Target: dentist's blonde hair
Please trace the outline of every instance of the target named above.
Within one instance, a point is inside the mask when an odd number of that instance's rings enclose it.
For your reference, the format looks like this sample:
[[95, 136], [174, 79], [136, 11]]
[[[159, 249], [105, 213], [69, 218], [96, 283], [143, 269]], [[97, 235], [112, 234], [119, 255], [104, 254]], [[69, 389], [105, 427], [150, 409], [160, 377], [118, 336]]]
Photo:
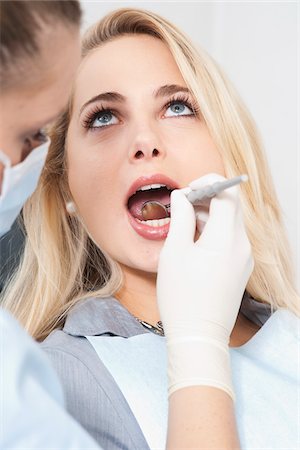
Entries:
[[[249, 113], [230, 84], [216, 64], [204, 51], [195, 49], [189, 40], [173, 24], [153, 13], [135, 9], [120, 9], [109, 14], [87, 32], [83, 41], [83, 58], [95, 49], [109, 41], [126, 34], [146, 34], [162, 40], [169, 48], [188, 86], [200, 107], [201, 114], [223, 159], [226, 175], [230, 177], [244, 173], [248, 173], [249, 181], [241, 186], [241, 199], [248, 235], [252, 245], [255, 267], [246, 289], [256, 299], [271, 304], [273, 308], [285, 307], [299, 315], [299, 298], [295, 290], [287, 241], [281, 219], [280, 210], [269, 172], [255, 126]], [[54, 130], [49, 155], [36, 192], [24, 207], [24, 219], [28, 237], [22, 263], [6, 293], [5, 304], [35, 338], [42, 341], [54, 328], [62, 325], [67, 312], [80, 299], [97, 296], [102, 297], [114, 294], [121, 287], [122, 275], [118, 265], [100, 250], [90, 238], [76, 215], [67, 215], [64, 205], [72, 198], [68, 186], [65, 152], [65, 141], [72, 108], [71, 102], [69, 109], [60, 119]]]

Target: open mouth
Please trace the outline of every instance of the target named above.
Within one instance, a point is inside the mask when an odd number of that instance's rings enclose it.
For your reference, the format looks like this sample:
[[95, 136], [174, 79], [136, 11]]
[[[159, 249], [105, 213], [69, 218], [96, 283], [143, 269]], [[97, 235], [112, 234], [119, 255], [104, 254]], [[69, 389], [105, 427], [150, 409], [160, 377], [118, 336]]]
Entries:
[[[169, 209], [170, 201], [170, 196], [172, 189], [165, 185], [159, 184], [145, 185], [129, 198], [128, 203], [128, 210], [133, 217], [141, 221], [150, 222], [158, 222], [151, 224], [155, 226], [163, 225], [170, 216]], [[151, 225], [149, 222], [148, 225]]]
[[131, 224], [137, 233], [149, 239], [162, 239], [166, 237], [169, 228], [170, 218], [170, 196], [172, 191], [178, 187], [173, 181], [161, 176], [154, 176], [138, 180], [133, 186], [129, 193], [129, 197], [127, 203], [127, 207]]

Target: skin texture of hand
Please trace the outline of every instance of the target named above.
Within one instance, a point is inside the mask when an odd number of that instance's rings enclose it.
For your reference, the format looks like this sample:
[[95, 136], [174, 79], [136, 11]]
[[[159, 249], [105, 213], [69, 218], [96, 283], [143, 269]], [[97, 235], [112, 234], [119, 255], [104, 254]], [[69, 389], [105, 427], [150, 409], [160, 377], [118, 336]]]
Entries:
[[234, 412], [234, 405], [232, 399], [222, 390], [207, 386], [191, 386], [175, 391], [169, 398], [169, 406], [168, 429], [167, 450], [207, 450], [211, 449], [218, 450], [236, 450], [240, 449], [238, 434], [236, 428]]

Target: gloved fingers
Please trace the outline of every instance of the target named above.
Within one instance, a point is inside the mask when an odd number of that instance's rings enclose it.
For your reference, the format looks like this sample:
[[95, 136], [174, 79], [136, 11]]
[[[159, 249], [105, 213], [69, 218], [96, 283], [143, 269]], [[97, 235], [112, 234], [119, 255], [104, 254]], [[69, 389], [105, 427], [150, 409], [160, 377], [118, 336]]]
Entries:
[[[239, 199], [239, 186], [234, 186], [221, 192], [217, 196], [206, 201], [203, 206], [209, 207], [209, 215], [205, 222], [200, 216], [197, 220], [197, 228], [201, 235], [197, 242], [201, 246], [213, 250], [219, 250], [227, 246], [231, 245], [236, 238], [236, 242], [247, 243], [248, 238], [246, 234], [241, 207]], [[200, 189], [206, 186], [217, 182], [227, 180], [223, 176], [215, 173], [211, 173], [191, 182], [188, 186], [193, 190]]]
[[225, 177], [219, 174], [213, 173], [209, 173], [189, 183], [189, 186], [192, 190], [196, 190], [207, 186], [220, 181], [225, 181], [226, 179]]
[[199, 245], [216, 250], [232, 245], [234, 240], [239, 241], [241, 233], [245, 233], [244, 225], [241, 208], [239, 200], [239, 186], [234, 186], [222, 192], [215, 197], [211, 199], [208, 220], [199, 240], [198, 241]]
[[165, 245], [169, 245], [169, 244], [178, 246], [179, 245], [184, 247], [188, 244], [192, 243], [194, 237], [196, 224], [196, 220], [193, 206], [187, 199], [185, 193], [184, 194], [185, 189], [180, 190], [174, 190], [171, 194], [171, 218], [169, 232], [166, 240]]
[[196, 219], [197, 229], [200, 234], [203, 232], [204, 228], [209, 216], [209, 206], [205, 206], [201, 207], [197, 206], [195, 207], [195, 211]]
[[[223, 248], [233, 239], [237, 229], [243, 229], [244, 225], [239, 200], [239, 187], [235, 186], [221, 192], [215, 197], [204, 202], [203, 207], [209, 208], [209, 214], [207, 219], [203, 213], [197, 220], [197, 229], [200, 231], [201, 235], [197, 242], [200, 245], [213, 250], [217, 250]], [[192, 190], [196, 190], [220, 181], [227, 180], [221, 174], [211, 173], [191, 182], [189, 186]], [[196, 209], [196, 216], [198, 215]]]
[[[238, 203], [238, 188], [237, 186], [234, 188], [230, 188], [220, 192], [217, 196], [218, 199], [224, 199], [224, 202], [218, 206], [213, 207], [217, 202], [211, 202], [212, 199], [203, 200], [203, 206], [208, 207], [213, 209], [217, 209], [216, 215], [217, 214], [223, 215], [231, 206], [233, 209], [237, 209]], [[196, 190], [218, 182], [224, 181], [227, 179], [219, 174], [211, 173], [191, 182], [189, 186], [192, 190]]]
[[[195, 213], [196, 217], [197, 230], [198, 232], [196, 236], [196, 240], [198, 240], [199, 236], [203, 231], [209, 216], [209, 208], [211, 200], [212, 199], [209, 198], [203, 199], [203, 203], [201, 205], [194, 206]], [[189, 188], [192, 190], [197, 190], [212, 184], [218, 181], [224, 181], [225, 179], [224, 177], [218, 174], [214, 173], [209, 173], [189, 183]]]

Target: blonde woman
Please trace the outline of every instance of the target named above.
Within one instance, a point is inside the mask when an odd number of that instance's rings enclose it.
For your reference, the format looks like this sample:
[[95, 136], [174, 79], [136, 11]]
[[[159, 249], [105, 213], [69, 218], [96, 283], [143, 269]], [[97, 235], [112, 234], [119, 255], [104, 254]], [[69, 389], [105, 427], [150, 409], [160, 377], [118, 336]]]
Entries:
[[[170, 404], [181, 405], [183, 392], [191, 399], [190, 407], [171, 415], [172, 437], [169, 448], [238, 448], [233, 413], [234, 391], [237, 425], [242, 448], [297, 448], [296, 403], [296, 331], [299, 298], [294, 288], [287, 245], [274, 190], [253, 122], [237, 95], [213, 60], [203, 52], [199, 53], [179, 30], [156, 14], [128, 9], [111, 13], [88, 32], [83, 43], [83, 56], [68, 111], [64, 114], [53, 132], [51, 148], [38, 189], [23, 212], [28, 236], [22, 264], [7, 294], [6, 305], [43, 347], [52, 360], [64, 387], [69, 411], [95, 438], [104, 448], [164, 448], [167, 424], [167, 391], [164, 328], [168, 347]], [[254, 259], [254, 268], [243, 226], [236, 188], [211, 201], [208, 220], [199, 239], [195, 231], [195, 213], [180, 187], [193, 189], [224, 176], [229, 178], [244, 173], [248, 174], [249, 182], [240, 187], [240, 201]], [[157, 217], [146, 224], [142, 206], [150, 200], [167, 205], [173, 189], [171, 210], [176, 229], [172, 225], [161, 257], [157, 292], [161, 315], [157, 306], [156, 277], [158, 258], [169, 229], [170, 217]], [[203, 426], [209, 440], [197, 440]], [[233, 370], [233, 388], [228, 366], [230, 354]], [[191, 423], [181, 417], [185, 411], [194, 419]], [[281, 404], [283, 393], [288, 400], [286, 408]], [[238, 308], [246, 289], [240, 314]], [[263, 326], [271, 311], [275, 312]]]

